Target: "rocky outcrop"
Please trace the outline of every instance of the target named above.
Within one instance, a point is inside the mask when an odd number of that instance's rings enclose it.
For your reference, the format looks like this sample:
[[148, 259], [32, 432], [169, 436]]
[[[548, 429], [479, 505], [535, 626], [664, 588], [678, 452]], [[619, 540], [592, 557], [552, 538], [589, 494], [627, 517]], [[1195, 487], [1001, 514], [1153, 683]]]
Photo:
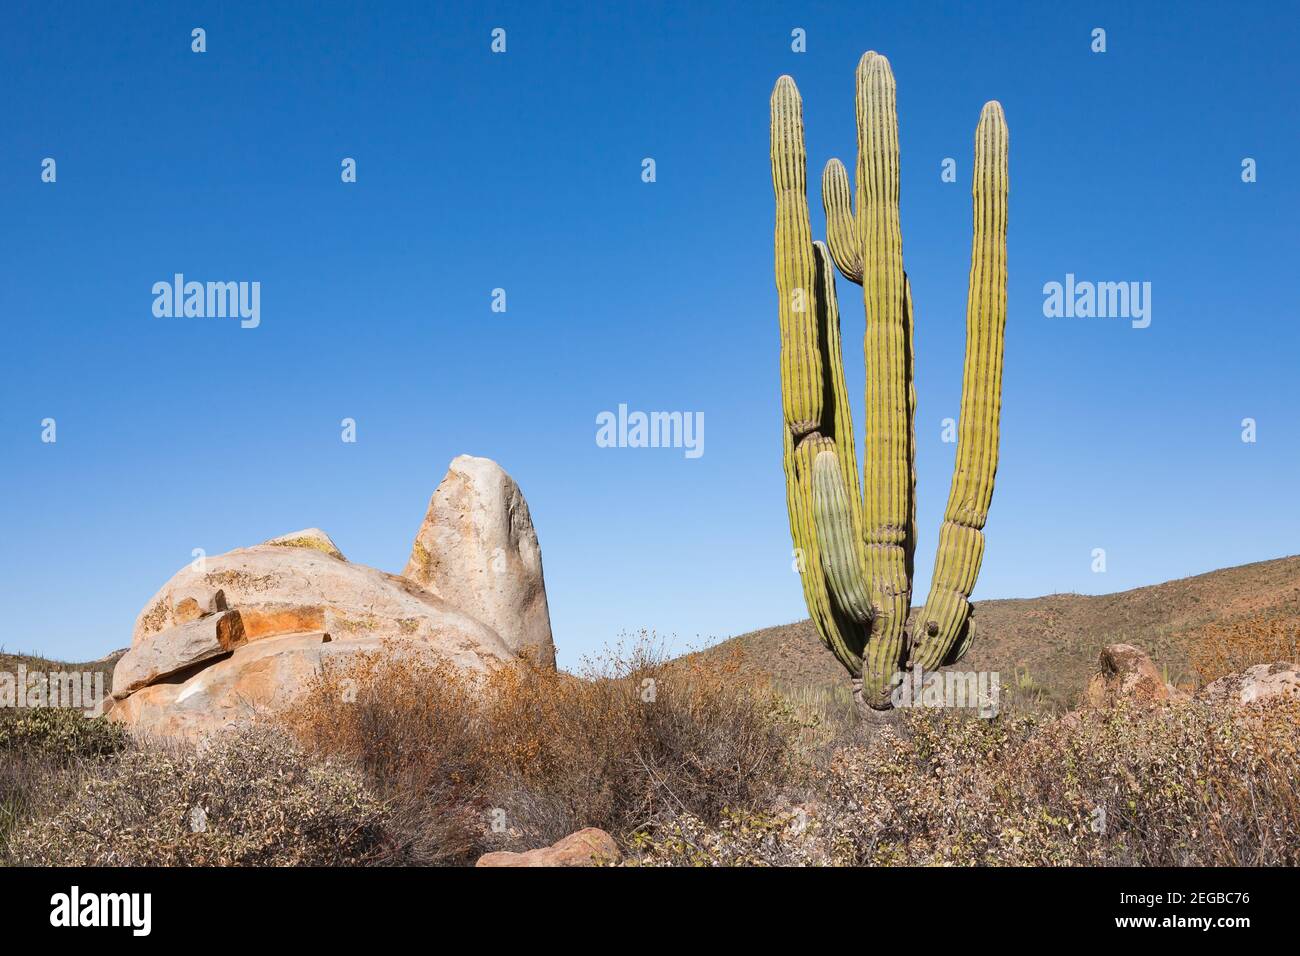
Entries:
[[1300, 665], [1292, 662], [1279, 662], [1252, 666], [1243, 672], [1222, 677], [1203, 688], [1198, 697], [1212, 703], [1228, 703], [1246, 705], [1276, 697], [1300, 697]]
[[1089, 683], [1086, 693], [1087, 704], [1094, 707], [1104, 707], [1121, 700], [1152, 704], [1185, 698], [1186, 694], [1169, 684], [1148, 655], [1140, 649], [1130, 644], [1110, 644], [1100, 654], [1100, 671]]
[[587, 828], [563, 838], [551, 846], [518, 853], [505, 851], [493, 852], [480, 857], [476, 867], [563, 867], [590, 866], [618, 862], [621, 858], [621, 852], [610, 834], [598, 828]]
[[228, 606], [239, 613], [248, 643], [286, 635], [326, 631], [336, 640], [365, 637], [420, 640], [443, 645], [466, 663], [485, 655], [504, 659], [515, 656], [492, 629], [406, 578], [342, 560], [317, 549], [263, 544], [206, 558], [201, 570], [191, 565], [176, 574], [153, 598], [138, 622], [133, 649], [171, 626], [179, 596], [190, 593], [195, 586], [220, 587]]
[[144, 687], [210, 659], [229, 653], [246, 641], [239, 612], [227, 610], [179, 624], [153, 635], [152, 639], [132, 648], [116, 663], [113, 674], [113, 696], [119, 700]]
[[494, 629], [514, 654], [527, 654], [553, 667], [554, 653], [540, 548], [529, 510], [518, 484], [498, 465], [490, 459], [462, 456], [456, 458], [433, 494], [403, 575]]
[[[481, 672], [519, 659], [525, 648], [532, 659], [553, 665], [554, 657], [536, 537], [517, 486], [492, 461], [459, 458], [438, 489], [460, 486], [466, 460], [475, 476], [498, 474], [506, 478], [495, 486], [512, 532], [505, 533], [491, 521], [487, 485], [475, 480], [476, 491], [434, 501], [418, 536], [438, 551], [437, 571], [428, 578], [442, 586], [438, 592], [411, 578], [348, 562], [326, 533], [314, 527], [198, 561], [181, 570], [154, 595], [136, 621], [131, 648], [116, 665], [109, 718], [151, 733], [197, 737], [228, 726], [258, 709], [280, 707], [302, 692], [327, 659], [359, 654], [410, 654], [449, 662], [465, 670]], [[478, 565], [454, 549], [477, 549], [491, 539], [510, 549], [495, 577], [486, 582], [470, 571]], [[456, 585], [446, 571], [458, 567], [472, 579]], [[507, 596], [515, 599], [515, 625], [505, 613]], [[527, 622], [526, 638], [521, 640], [520, 621]]]

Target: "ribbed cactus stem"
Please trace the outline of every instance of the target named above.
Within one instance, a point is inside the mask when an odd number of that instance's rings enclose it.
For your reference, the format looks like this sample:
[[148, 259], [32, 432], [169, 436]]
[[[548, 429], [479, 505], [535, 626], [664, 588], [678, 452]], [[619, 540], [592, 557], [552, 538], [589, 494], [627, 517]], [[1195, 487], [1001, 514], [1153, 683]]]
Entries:
[[862, 540], [853, 523], [852, 502], [857, 493], [848, 494], [839, 459], [831, 448], [816, 455], [813, 475], [814, 523], [821, 551], [821, 559], [830, 589], [838, 607], [857, 622], [868, 623], [873, 614], [870, 591], [862, 563]]
[[861, 527], [860, 481], [856, 455], [852, 408], [845, 381], [839, 311], [834, 279], [834, 269], [831, 256], [824, 242], [814, 241], [814, 250], [817, 273], [816, 289], [819, 308], [819, 339], [822, 349], [823, 378], [829, 377], [829, 390], [825, 399], [831, 406], [823, 411], [824, 425], [822, 434], [833, 442], [847, 494], [850, 518], [859, 550], [859, 560], [865, 567], [865, 552]]
[[822, 193], [827, 229], [827, 243], [836, 265], [846, 278], [860, 286], [863, 281], [861, 249], [858, 237], [858, 225], [856, 221], [846, 170], [840, 159], [832, 158], [824, 167], [822, 179]]
[[991, 502], [998, 461], [1001, 390], [1006, 312], [1006, 249], [1008, 177], [1008, 131], [1001, 105], [993, 100], [983, 107], [975, 138], [975, 160], [972, 191], [974, 227], [968, 297], [962, 401], [954, 472], [929, 593], [910, 659], [925, 668], [939, 667], [962, 639], [970, 614], [969, 598], [978, 574], [984, 550], [983, 529]]
[[[777, 209], [775, 233], [775, 272], [779, 302], [784, 433], [784, 459], [790, 527], [806, 603], [821, 639], [851, 673], [859, 673], [866, 630], [837, 605], [830, 592], [816, 526], [814, 491], [814, 459], [825, 450], [849, 467], [856, 488], [857, 477], [850, 408], [845, 391], [840, 350], [838, 310], [829, 256], [821, 243], [812, 243], [806, 194], [806, 163], [800, 95], [792, 80], [785, 75], [777, 81], [771, 97], [771, 158]], [[848, 520], [857, 516], [853, 507]]]
[[911, 547], [913, 446], [909, 366], [911, 347], [899, 212], [899, 161], [895, 82], [887, 58], [870, 51], [863, 56], [857, 69], [858, 159], [857, 187], [859, 244], [863, 266], [863, 293], [866, 316], [864, 351], [866, 363], [866, 434], [863, 514], [867, 567], [878, 612], [866, 649], [863, 676], [863, 697], [871, 706], [888, 707], [889, 684], [902, 662], [904, 628], [910, 607], [909, 552]]
[[801, 99], [792, 79], [785, 75], [778, 80], [771, 99], [771, 155], [777, 217], [775, 239], [781, 337], [782, 393], [786, 423], [799, 439], [817, 428], [821, 421], [823, 384], [820, 353], [817, 339], [815, 289], [816, 273], [806, 194], [806, 161]]

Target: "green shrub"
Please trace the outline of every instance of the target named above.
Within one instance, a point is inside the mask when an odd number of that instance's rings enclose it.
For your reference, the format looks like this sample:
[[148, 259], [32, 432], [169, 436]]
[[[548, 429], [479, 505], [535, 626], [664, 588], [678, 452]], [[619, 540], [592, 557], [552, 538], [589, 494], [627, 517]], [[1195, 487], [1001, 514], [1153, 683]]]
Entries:
[[7, 757], [18, 755], [63, 763], [85, 758], [97, 758], [117, 753], [125, 747], [129, 738], [121, 726], [102, 719], [87, 718], [80, 711], [60, 708], [32, 708], [16, 710], [0, 710], [0, 755]]

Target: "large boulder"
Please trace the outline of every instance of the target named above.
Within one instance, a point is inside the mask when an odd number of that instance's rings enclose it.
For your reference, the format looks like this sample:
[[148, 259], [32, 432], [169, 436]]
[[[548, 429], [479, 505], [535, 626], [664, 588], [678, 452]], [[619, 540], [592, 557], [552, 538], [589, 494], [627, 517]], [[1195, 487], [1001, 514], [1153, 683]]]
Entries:
[[[452, 664], [479, 673], [528, 657], [555, 666], [537, 543], [521, 493], [500, 468], [484, 459], [457, 459], [439, 489], [459, 487], [468, 461], [477, 491], [441, 499], [436, 493], [416, 545], [438, 560], [419, 565], [430, 587], [414, 576], [400, 576], [347, 561], [325, 532], [312, 528], [197, 561], [181, 570], [152, 597], [137, 619], [130, 649], [117, 664], [109, 718], [151, 733], [197, 737], [225, 728], [257, 709], [281, 707], [305, 691], [325, 660], [359, 654], [408, 654]], [[499, 542], [501, 568], [486, 584], [478, 578], [460, 585], [447, 574], [450, 568], [472, 577], [478, 551], [493, 539]], [[489, 499], [496, 493], [507, 523], [494, 524]], [[480, 479], [495, 473], [502, 477], [494, 492]], [[460, 521], [456, 507], [466, 508], [472, 514]], [[455, 525], [444, 533], [439, 522]]]
[[493, 629], [406, 578], [342, 560], [312, 547], [290, 547], [266, 543], [205, 558], [201, 566], [187, 565], [155, 594], [138, 620], [132, 646], [137, 647], [173, 625], [180, 595], [190, 595], [197, 587], [220, 588], [227, 606], [239, 612], [246, 641], [254, 642], [282, 635], [325, 631], [337, 641], [352, 638], [398, 638], [425, 641], [443, 646], [465, 665], [485, 655], [505, 660], [516, 656]]
[[564, 867], [589, 866], [618, 862], [621, 858], [621, 852], [610, 834], [598, 828], [585, 828], [560, 840], [551, 846], [523, 852], [498, 851], [486, 854], [476, 862], [476, 867]]
[[1201, 690], [1199, 697], [1213, 703], [1230, 703], [1242, 706], [1275, 697], [1300, 697], [1300, 664], [1292, 662], [1253, 665], [1241, 673], [1231, 674], [1214, 681]]
[[529, 657], [554, 667], [554, 651], [539, 544], [526, 501], [517, 483], [493, 460], [469, 456], [458, 456], [433, 494], [403, 575], [492, 628], [512, 652]]

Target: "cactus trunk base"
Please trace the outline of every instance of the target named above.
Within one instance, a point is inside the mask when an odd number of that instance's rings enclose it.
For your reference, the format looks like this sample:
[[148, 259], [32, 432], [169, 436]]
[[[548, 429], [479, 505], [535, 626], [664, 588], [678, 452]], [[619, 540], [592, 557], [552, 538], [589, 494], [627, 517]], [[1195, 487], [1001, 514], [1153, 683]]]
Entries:
[[883, 707], [873, 705], [867, 696], [863, 695], [863, 680], [859, 677], [853, 677], [851, 683], [854, 704], [860, 719], [870, 723], [879, 723], [891, 712], [892, 704], [887, 702]]

